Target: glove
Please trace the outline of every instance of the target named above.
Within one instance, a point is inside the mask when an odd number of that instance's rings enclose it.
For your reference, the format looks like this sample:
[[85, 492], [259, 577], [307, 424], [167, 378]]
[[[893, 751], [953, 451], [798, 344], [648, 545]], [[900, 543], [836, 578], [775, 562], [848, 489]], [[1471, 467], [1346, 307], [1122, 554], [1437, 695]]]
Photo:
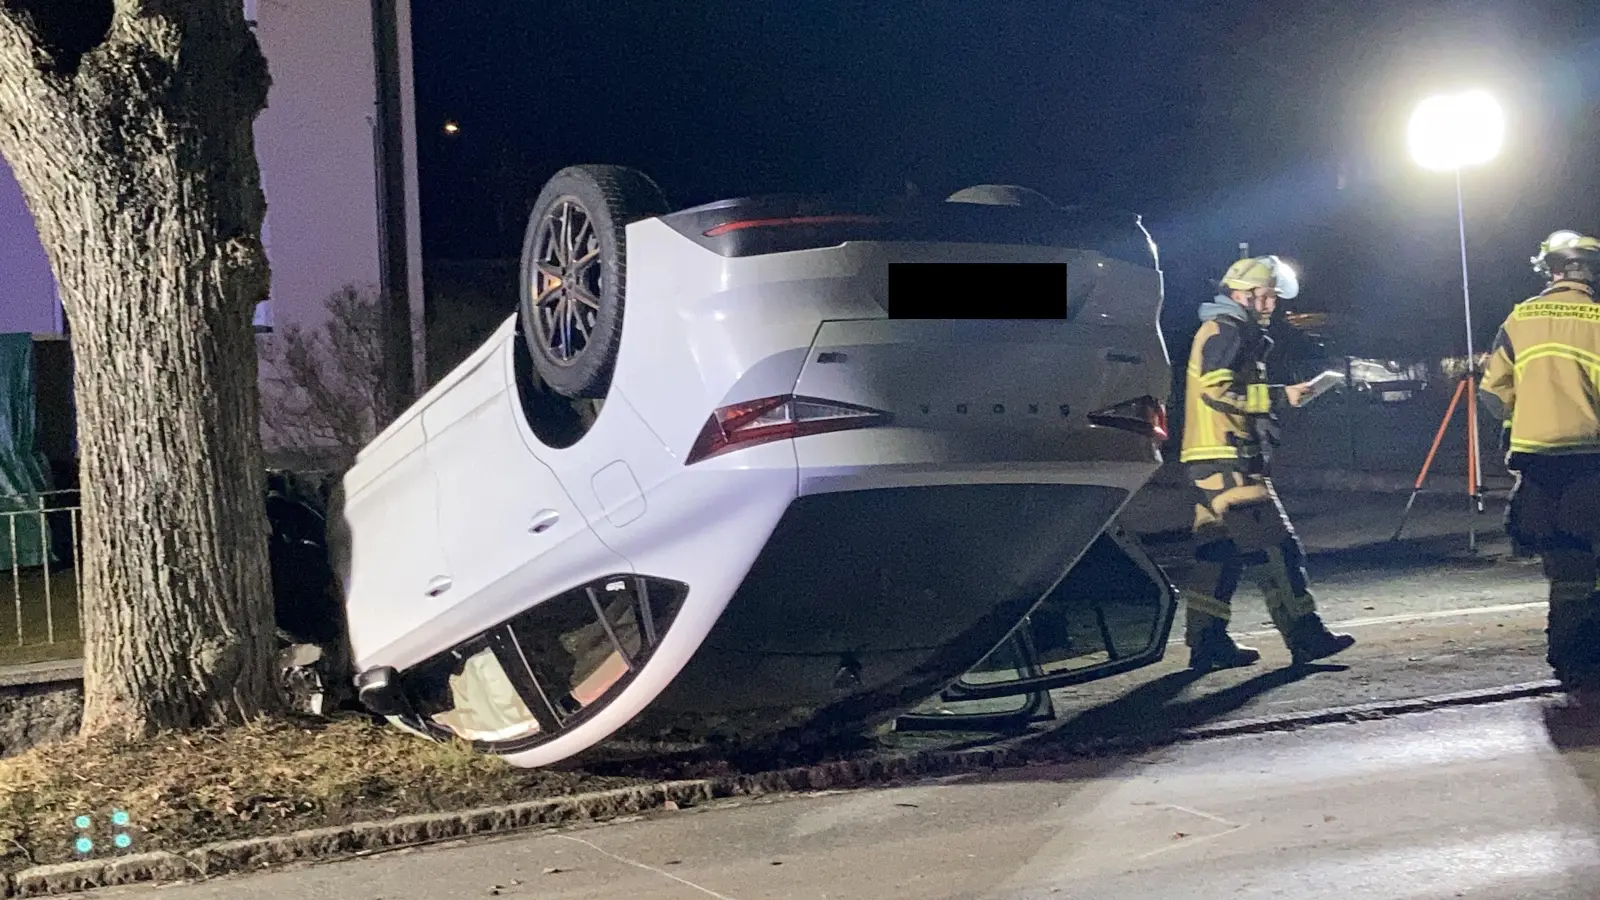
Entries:
[[1282, 427], [1276, 416], [1259, 416], [1254, 424], [1257, 440], [1265, 447], [1275, 447], [1281, 445]]
[[1252, 424], [1259, 448], [1259, 474], [1267, 474], [1271, 469], [1276, 447], [1281, 444], [1281, 428], [1275, 416], [1258, 416]]

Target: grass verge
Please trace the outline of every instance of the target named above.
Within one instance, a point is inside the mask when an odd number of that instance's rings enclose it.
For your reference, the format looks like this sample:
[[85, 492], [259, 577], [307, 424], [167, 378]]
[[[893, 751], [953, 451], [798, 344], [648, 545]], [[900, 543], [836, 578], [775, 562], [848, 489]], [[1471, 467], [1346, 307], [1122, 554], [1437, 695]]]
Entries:
[[[164, 735], [138, 742], [76, 740], [39, 748], [0, 763], [0, 871], [13, 873], [30, 866], [157, 850], [182, 851], [210, 842], [268, 835], [418, 813], [450, 811], [630, 786], [643, 779], [547, 769], [521, 770], [458, 745], [432, 743], [372, 724], [369, 718], [353, 716], [332, 721], [269, 721], [237, 728]], [[96, 843], [90, 854], [80, 853], [74, 843], [85, 835]], [[128, 827], [112, 827], [115, 811], [127, 813]], [[116, 833], [126, 833], [131, 842], [123, 851], [116, 847]], [[79, 816], [92, 817], [87, 832], [76, 827]]]
[[17, 572], [0, 568], [0, 666], [77, 659], [83, 654], [79, 623], [76, 570], [51, 571], [47, 583], [43, 571], [38, 569]]

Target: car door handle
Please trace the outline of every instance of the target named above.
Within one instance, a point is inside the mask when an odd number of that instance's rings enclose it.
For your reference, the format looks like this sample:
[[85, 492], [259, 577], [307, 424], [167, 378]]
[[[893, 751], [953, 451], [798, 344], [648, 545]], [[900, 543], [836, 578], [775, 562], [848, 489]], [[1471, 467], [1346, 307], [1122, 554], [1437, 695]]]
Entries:
[[548, 530], [558, 522], [560, 516], [556, 510], [546, 509], [534, 515], [528, 530], [534, 534], [541, 534]]
[[426, 595], [430, 597], [437, 597], [448, 591], [453, 586], [453, 580], [447, 576], [436, 576], [428, 582]]

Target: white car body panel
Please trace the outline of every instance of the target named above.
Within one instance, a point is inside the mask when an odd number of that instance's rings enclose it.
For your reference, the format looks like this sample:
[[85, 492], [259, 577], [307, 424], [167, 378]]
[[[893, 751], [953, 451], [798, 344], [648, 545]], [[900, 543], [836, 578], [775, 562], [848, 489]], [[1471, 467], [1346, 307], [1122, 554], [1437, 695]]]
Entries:
[[411, 416], [386, 432], [386, 441], [374, 445], [346, 479], [347, 499], [342, 513], [351, 526], [349, 575], [344, 589], [349, 620], [363, 622], [363, 627], [350, 630], [352, 649], [358, 661], [404, 638], [423, 609], [427, 582], [447, 570], [438, 523], [438, 485], [426, 455], [426, 442], [420, 416]]
[[[1088, 424], [1086, 413], [1143, 395], [1166, 401], [1171, 375], [1159, 330], [1160, 272], [1086, 251], [1030, 246], [865, 242], [748, 257], [723, 257], [700, 246], [658, 218], [627, 226], [629, 284], [620, 351], [609, 395], [590, 431], [572, 447], [551, 448], [531, 428], [520, 405], [516, 358], [522, 339], [515, 316], [366, 448], [344, 480], [351, 558], [344, 587], [356, 671], [388, 666], [401, 672], [557, 594], [602, 578], [636, 573], [689, 585], [688, 598], [653, 653], [619, 696], [541, 745], [504, 754], [514, 765], [546, 765], [593, 746], [630, 722], [667, 688], [696, 654], [796, 498], [840, 492], [945, 485], [995, 484], [1104, 486], [1132, 495], [1157, 470], [1161, 459], [1144, 436]], [[1067, 262], [1069, 295], [1078, 311], [1071, 321], [891, 321], [886, 318], [888, 262]], [[893, 416], [888, 426], [775, 441], [684, 465], [710, 411], [727, 404], [791, 393], [872, 407]]]

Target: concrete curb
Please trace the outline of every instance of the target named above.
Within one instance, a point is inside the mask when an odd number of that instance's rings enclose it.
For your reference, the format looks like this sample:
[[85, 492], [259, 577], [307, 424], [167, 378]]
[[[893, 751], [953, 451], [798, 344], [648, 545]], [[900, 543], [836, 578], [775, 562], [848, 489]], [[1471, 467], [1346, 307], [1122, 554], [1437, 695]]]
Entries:
[[83, 675], [83, 660], [65, 660], [59, 661], [13, 666], [0, 666], [0, 687], [12, 687], [41, 684], [53, 684], [67, 682], [81, 682]]
[[1454, 707], [1481, 705], [1544, 696], [1560, 692], [1560, 683], [1554, 679], [1405, 700], [1385, 701], [1224, 722], [1179, 730], [1173, 743], [1216, 738], [1294, 730], [1324, 724], [1345, 723], [1419, 713]]
[[28, 868], [5, 879], [6, 897], [38, 897], [144, 882], [206, 878], [299, 863], [323, 861], [471, 837], [590, 822], [666, 808], [669, 802], [685, 807], [718, 799], [860, 787], [907, 779], [977, 772], [1143, 750], [1206, 739], [1284, 731], [1325, 724], [1365, 720], [1541, 696], [1558, 691], [1557, 681], [1541, 681], [1480, 690], [1252, 718], [1201, 726], [1094, 739], [1054, 746], [1034, 735], [1021, 736], [983, 748], [870, 757], [754, 775], [678, 781], [452, 813], [427, 814], [207, 845], [184, 853], [157, 852]]

